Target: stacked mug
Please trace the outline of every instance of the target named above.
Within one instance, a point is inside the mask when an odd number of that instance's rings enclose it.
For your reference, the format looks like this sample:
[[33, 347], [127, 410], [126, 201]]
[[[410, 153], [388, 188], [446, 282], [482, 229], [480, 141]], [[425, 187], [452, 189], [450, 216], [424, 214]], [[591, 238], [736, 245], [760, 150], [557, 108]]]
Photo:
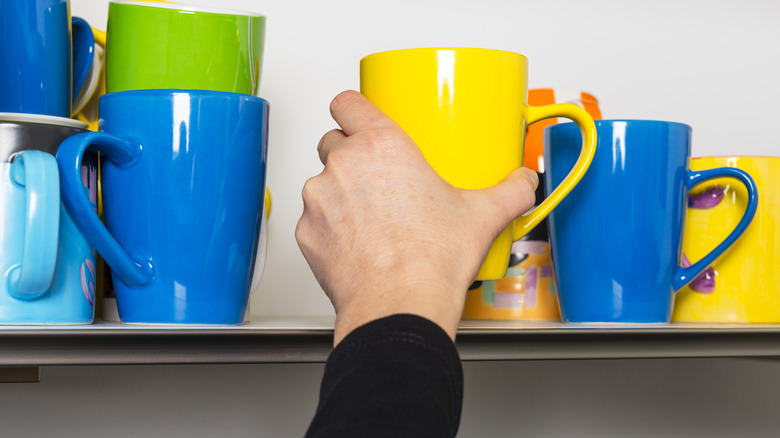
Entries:
[[[240, 324], [245, 317], [263, 216], [269, 105], [256, 95], [259, 85], [266, 17], [252, 13], [139, 1], [114, 1], [109, 4], [106, 47], [105, 94], [98, 101], [100, 130], [69, 137], [59, 147], [56, 158], [60, 171], [63, 203], [78, 228], [110, 267], [119, 319], [126, 324]], [[80, 169], [92, 152], [100, 152], [103, 223], [81, 187]]]
[[[87, 124], [69, 118], [79, 111], [94, 92], [97, 74], [101, 68], [91, 28], [84, 20], [70, 16], [68, 0], [44, 0], [26, 1], [0, 0], [0, 39], [3, 43], [4, 54], [0, 69], [0, 209], [2, 216], [0, 229], [0, 324], [84, 324], [93, 322], [95, 299], [95, 253], [61, 204], [59, 171], [54, 157], [61, 142], [69, 137], [86, 132]], [[96, 206], [97, 156], [89, 152], [79, 165], [77, 186], [91, 208]]]

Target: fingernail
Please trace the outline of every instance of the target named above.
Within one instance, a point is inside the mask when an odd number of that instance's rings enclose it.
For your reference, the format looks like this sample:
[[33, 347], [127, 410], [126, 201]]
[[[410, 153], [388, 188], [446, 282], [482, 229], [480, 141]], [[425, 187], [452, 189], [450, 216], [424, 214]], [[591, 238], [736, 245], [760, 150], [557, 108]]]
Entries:
[[534, 171], [528, 168], [522, 167], [524, 168], [521, 168], [526, 178], [530, 181], [531, 181], [534, 187], [537, 187], [539, 182], [539, 178], [537, 172]]

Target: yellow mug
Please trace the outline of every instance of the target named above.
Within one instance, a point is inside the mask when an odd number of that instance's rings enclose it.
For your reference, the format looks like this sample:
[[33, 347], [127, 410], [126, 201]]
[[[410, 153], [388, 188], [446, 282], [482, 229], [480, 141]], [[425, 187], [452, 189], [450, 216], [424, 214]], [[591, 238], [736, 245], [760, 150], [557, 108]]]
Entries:
[[534, 228], [579, 182], [593, 159], [596, 145], [595, 125], [590, 115], [583, 109], [571, 104], [560, 104], [536, 107], [527, 105], [527, 58], [522, 55], [506, 51], [470, 48], [422, 48], [381, 52], [364, 57], [360, 64], [361, 93], [402, 127], [416, 143], [431, 166], [447, 181], [454, 186], [467, 189], [480, 189], [495, 185], [514, 170], [522, 166], [524, 137], [527, 125], [547, 118], [564, 117], [575, 121], [583, 133], [583, 148], [574, 168], [559, 186], [539, 205], [510, 224], [492, 244], [476, 280], [500, 279], [506, 275], [512, 244]]
[[[733, 156], [694, 158], [690, 161], [691, 170], [702, 170], [720, 167], [735, 167], [748, 172], [755, 181], [760, 198], [754, 219], [741, 237], [703, 273], [676, 295], [672, 321], [681, 322], [760, 323], [780, 323], [780, 212], [780, 157], [757, 157]], [[726, 237], [740, 220], [746, 208], [748, 196], [745, 187], [728, 179], [715, 179], [690, 193], [683, 235], [683, 264], [696, 262]]]

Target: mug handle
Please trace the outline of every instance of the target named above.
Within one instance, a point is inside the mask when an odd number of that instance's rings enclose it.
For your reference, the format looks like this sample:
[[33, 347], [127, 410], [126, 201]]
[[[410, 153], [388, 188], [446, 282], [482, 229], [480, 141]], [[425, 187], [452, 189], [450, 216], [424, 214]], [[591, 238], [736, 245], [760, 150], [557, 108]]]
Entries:
[[517, 241], [524, 236], [540, 223], [568, 194], [580, 181], [589, 167], [594, 157], [597, 143], [597, 135], [594, 121], [588, 112], [574, 104], [556, 104], [544, 106], [527, 106], [526, 119], [529, 125], [544, 119], [559, 117], [569, 118], [576, 123], [582, 132], [583, 140], [581, 153], [573, 168], [562, 182], [551, 192], [547, 198], [532, 210], [517, 218], [513, 222], [513, 240]]
[[106, 31], [103, 31], [92, 27], [92, 31], [93, 37], [96, 43], [105, 48], [106, 44], [106, 40], [107, 36]]
[[685, 190], [690, 191], [695, 186], [705, 181], [718, 178], [727, 177], [736, 179], [746, 187], [748, 194], [748, 203], [744, 214], [733, 231], [718, 245], [714, 249], [692, 265], [688, 267], [679, 266], [673, 280], [673, 287], [675, 291], [680, 290], [694, 279], [705, 269], [709, 266], [742, 235], [750, 224], [756, 212], [758, 203], [758, 192], [754, 182], [748, 173], [740, 169], [729, 167], [723, 167], [699, 171], [689, 171]]
[[89, 78], [94, 59], [95, 43], [91, 28], [85, 20], [78, 17], [72, 17], [71, 21], [72, 35], [72, 105], [74, 114], [79, 111], [87, 99], [76, 102], [77, 98], [81, 89], [85, 86], [85, 82]]
[[24, 189], [26, 197], [26, 213], [21, 263], [14, 266], [5, 273], [10, 295], [20, 299], [34, 299], [50, 288], [54, 275], [58, 249], [60, 205], [60, 184], [56, 161], [52, 155], [38, 150], [25, 150], [14, 156], [14, 160], [10, 165], [9, 175], [12, 183]]
[[119, 168], [129, 166], [138, 160], [142, 152], [142, 147], [138, 143], [102, 132], [88, 132], [69, 137], [59, 146], [56, 158], [60, 172], [62, 188], [62, 201], [77, 227], [84, 236], [111, 267], [113, 272], [126, 284], [131, 287], [142, 286], [154, 280], [154, 270], [149, 257], [136, 253], [129, 254], [120, 246], [101, 221], [90, 202], [82, 186], [80, 170], [83, 155], [88, 147], [95, 146], [103, 156], [112, 161]]

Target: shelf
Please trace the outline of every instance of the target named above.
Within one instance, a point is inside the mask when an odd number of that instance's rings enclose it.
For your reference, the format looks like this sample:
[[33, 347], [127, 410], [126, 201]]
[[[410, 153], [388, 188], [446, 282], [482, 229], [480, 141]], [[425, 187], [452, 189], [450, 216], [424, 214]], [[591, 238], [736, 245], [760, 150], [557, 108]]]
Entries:
[[[173, 364], [323, 363], [331, 350], [333, 319], [325, 318], [270, 319], [235, 327], [200, 327], [128, 325], [102, 322], [81, 326], [57, 326], [42, 328], [31, 326], [0, 326], [0, 366]], [[754, 357], [780, 356], [780, 325], [711, 325], [689, 324], [655, 325], [569, 325], [556, 322], [512, 322], [464, 321], [461, 325], [456, 343], [463, 361], [652, 358]]]

